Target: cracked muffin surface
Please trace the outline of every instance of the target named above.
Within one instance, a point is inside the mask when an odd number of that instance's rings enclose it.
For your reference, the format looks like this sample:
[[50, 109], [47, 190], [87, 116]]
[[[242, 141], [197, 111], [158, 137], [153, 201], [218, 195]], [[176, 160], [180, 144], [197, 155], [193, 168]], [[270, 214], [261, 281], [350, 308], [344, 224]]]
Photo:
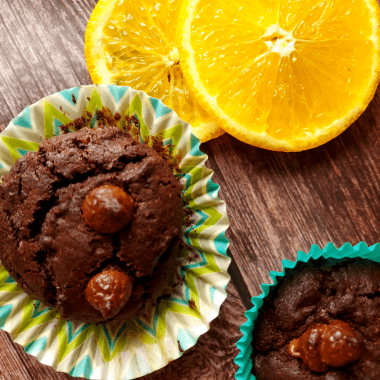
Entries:
[[[59, 310], [64, 318], [86, 322], [101, 322], [108, 319], [124, 319], [136, 315], [148, 303], [153, 303], [166, 284], [176, 262], [182, 227], [183, 207], [180, 185], [166, 161], [150, 147], [135, 140], [128, 134], [114, 127], [108, 128], [84, 129], [77, 132], [57, 136], [43, 142], [37, 152], [32, 152], [19, 159], [0, 185], [0, 235], [2, 242], [1, 261], [14, 279], [29, 293]], [[82, 207], [87, 196], [94, 190], [103, 186], [117, 187], [133, 199], [132, 217], [126, 226], [116, 233], [100, 233], [90, 227], [83, 216]], [[113, 316], [103, 312], [86, 299], [85, 292], [90, 280], [104, 271], [125, 276], [134, 285], [129, 299]]]

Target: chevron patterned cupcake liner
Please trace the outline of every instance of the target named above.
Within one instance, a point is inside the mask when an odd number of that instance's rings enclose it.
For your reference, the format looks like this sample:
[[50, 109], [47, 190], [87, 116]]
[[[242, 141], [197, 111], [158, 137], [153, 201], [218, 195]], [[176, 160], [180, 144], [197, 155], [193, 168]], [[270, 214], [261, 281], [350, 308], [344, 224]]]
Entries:
[[59, 314], [24, 293], [0, 264], [0, 327], [9, 333], [14, 341], [22, 345], [27, 353], [34, 355], [41, 362], [73, 376], [80, 376], [90, 379], [132, 379], [155, 371], [181, 356], [183, 352], [193, 346], [199, 337], [209, 329], [209, 323], [218, 315], [220, 306], [226, 297], [225, 289], [229, 280], [227, 270], [231, 259], [227, 256], [228, 240], [225, 235], [228, 224], [225, 204], [218, 197], [219, 186], [212, 182], [212, 171], [204, 166], [207, 156], [199, 150], [199, 140], [192, 134], [190, 125], [179, 119], [175, 112], [168, 108], [160, 101], [127, 87], [92, 85], [73, 88], [47, 97], [25, 109], [0, 135], [0, 175], [7, 174], [18, 158], [30, 151], [36, 151], [42, 141], [60, 133], [60, 125], [66, 124], [83, 115], [86, 110], [92, 114], [92, 126], [97, 127], [96, 110], [106, 107], [114, 113], [133, 115], [138, 119], [140, 126], [140, 140], [146, 142], [153, 136], [162, 139], [164, 145], [168, 145], [179, 165], [174, 174], [179, 178], [182, 185], [182, 198], [192, 211], [191, 219], [183, 229], [184, 248], [180, 252], [181, 266], [177, 274], [180, 280], [170, 293], [159, 298], [154, 309], [148, 310], [140, 317], [124, 321], [97, 325], [72, 322], [60, 318]]

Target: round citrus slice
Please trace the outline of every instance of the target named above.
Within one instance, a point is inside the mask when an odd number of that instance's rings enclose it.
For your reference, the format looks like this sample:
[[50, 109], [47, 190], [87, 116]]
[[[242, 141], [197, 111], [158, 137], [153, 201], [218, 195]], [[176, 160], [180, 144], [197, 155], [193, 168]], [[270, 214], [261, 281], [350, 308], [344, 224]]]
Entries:
[[185, 78], [203, 107], [221, 121], [223, 129], [244, 142], [267, 149], [283, 151], [300, 151], [321, 145], [339, 134], [358, 118], [373, 97], [379, 80], [379, 7], [376, 0], [271, 0], [217, 0], [212, 1], [196, 0], [184, 0], [180, 13], [177, 35]]
[[92, 79], [95, 84], [111, 84], [131, 86], [135, 89], [145, 91], [148, 95], [162, 100], [165, 105], [176, 111], [179, 117], [191, 124], [193, 133], [203, 142], [219, 136], [225, 132], [217, 124], [214, 118], [210, 117], [194, 97], [183, 78], [182, 67], [176, 44], [175, 33], [175, 27], [181, 2], [180, 0], [157, 2], [153, 0], [100, 0], [94, 10], [87, 26], [85, 37], [85, 58]]

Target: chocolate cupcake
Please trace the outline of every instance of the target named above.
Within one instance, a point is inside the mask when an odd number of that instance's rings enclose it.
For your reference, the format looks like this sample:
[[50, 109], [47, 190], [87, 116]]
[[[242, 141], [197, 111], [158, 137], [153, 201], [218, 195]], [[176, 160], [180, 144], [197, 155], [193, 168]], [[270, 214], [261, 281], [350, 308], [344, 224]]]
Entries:
[[[227, 294], [225, 290], [230, 278], [226, 272], [231, 259], [227, 256], [228, 240], [224, 235], [228, 225], [225, 203], [218, 198], [219, 186], [212, 181], [212, 171], [204, 165], [208, 157], [200, 151], [200, 142], [191, 133], [191, 127], [161, 102], [129, 87], [106, 85], [89, 85], [65, 90], [46, 97], [24, 109], [0, 135], [0, 176], [7, 176], [17, 160], [30, 151], [38, 151], [40, 145], [55, 136], [84, 127], [94, 128], [115, 126], [129, 132], [137, 141], [153, 148], [156, 153], [148, 154], [149, 160], [125, 150], [112, 162], [107, 163], [103, 157], [118, 148], [117, 144], [109, 144], [98, 155], [101, 165], [94, 164], [87, 174], [89, 178], [104, 169], [103, 175], [113, 174], [116, 181], [100, 182], [98, 187], [105, 186], [121, 203], [119, 211], [126, 226], [118, 232], [98, 232], [97, 213], [83, 212], [86, 197], [90, 204], [100, 195], [89, 188], [77, 216], [83, 215], [86, 224], [75, 224], [69, 234], [85, 229], [91, 234], [101, 236], [116, 247], [121, 240], [112, 239], [132, 227], [135, 214], [139, 209], [141, 197], [153, 192], [155, 165], [163, 156], [181, 187], [181, 198], [187, 214], [181, 222], [181, 241], [176, 254], [176, 240], [165, 233], [166, 229], [162, 223], [168, 246], [156, 263], [149, 261], [154, 267], [151, 275], [144, 275], [133, 265], [151, 252], [149, 251], [123, 262], [118, 255], [97, 267], [87, 279], [96, 278], [88, 289], [89, 297], [107, 280], [110, 270], [117, 270], [110, 285], [124, 303], [132, 284], [131, 297], [121, 311], [104, 323], [91, 324], [65, 319], [54, 309], [26, 294], [0, 262], [0, 306], [1, 328], [9, 333], [11, 339], [44, 364], [71, 375], [93, 379], [107, 378], [128, 380], [140, 377], [159, 369], [176, 359], [195, 344], [200, 335], [208, 331], [211, 321], [218, 315], [220, 306]], [[152, 180], [136, 200], [130, 191], [137, 183], [124, 185], [119, 181], [124, 164], [131, 170], [122, 180], [129, 181], [144, 165], [146, 172], [140, 171], [141, 177]], [[53, 173], [60, 179], [50, 186], [54, 195], [45, 203], [42, 199], [39, 206], [55, 208], [61, 186], [67, 187], [82, 176], [72, 171], [73, 179], [69, 180], [58, 173]], [[156, 212], [152, 205], [145, 209], [146, 218], [140, 218], [143, 224], [138, 227], [148, 243], [157, 231], [151, 228], [154, 219], [150, 213]], [[31, 227], [35, 239], [45, 222], [44, 212], [30, 213], [35, 222]], [[30, 192], [43, 191], [41, 172], [32, 174], [33, 165], [29, 164], [24, 176], [39, 176]], [[170, 220], [167, 226], [175, 226], [178, 221], [176, 215], [172, 219], [167, 208], [174, 200], [163, 202], [165, 212], [160, 220]], [[58, 254], [47, 250], [46, 257], [40, 256], [44, 276], [52, 266], [50, 255]], [[44, 287], [46, 296], [54, 300], [61, 289]], [[73, 259], [62, 270], [72, 273], [81, 264]], [[20, 178], [20, 187], [13, 186], [15, 200], [27, 182]], [[138, 313], [137, 317], [122, 319], [121, 315], [126, 309]], [[76, 159], [68, 157], [65, 170], [75, 169]], [[132, 219], [128, 222], [129, 195], [133, 201]], [[16, 221], [17, 216], [6, 205], [7, 218]], [[96, 255], [101, 255], [102, 244], [93, 243]], [[38, 264], [32, 263], [25, 276], [35, 272]], [[85, 289], [82, 301], [92, 310], [93, 306], [87, 301]], [[20, 232], [25, 233], [31, 224], [21, 225]], [[77, 202], [67, 193], [64, 202]], [[79, 184], [75, 184], [72, 197], [80, 197], [76, 192]], [[41, 280], [41, 288], [47, 283], [54, 282], [54, 277], [45, 282]], [[82, 143], [78, 143], [71, 153], [82, 147]], [[100, 319], [104, 320], [101, 310], [96, 309]], [[111, 301], [109, 311], [115, 312]], [[133, 150], [140, 145], [135, 140]], [[48, 239], [43, 244], [55, 244]], [[77, 248], [86, 242], [79, 240]], [[164, 195], [155, 193], [157, 200]], [[136, 297], [140, 288], [141, 300]], [[161, 192], [166, 184], [159, 184]], [[7, 231], [12, 231], [12, 226], [7, 225]], [[169, 288], [166, 280], [170, 274]], [[165, 282], [165, 290], [159, 290]], [[135, 253], [130, 249], [128, 256]], [[136, 308], [132, 307], [134, 298]]]
[[269, 296], [260, 311], [253, 334], [252, 348], [253, 372], [257, 380], [288, 380], [303, 379], [308, 380], [321, 379], [325, 380], [380, 379], [380, 330], [377, 326], [380, 314], [380, 265], [369, 260], [358, 259], [341, 262], [331, 262], [321, 259], [304, 264], [300, 263], [291, 273], [287, 274], [283, 280]]
[[337, 250], [330, 242], [323, 250], [314, 245], [308, 254], [299, 251], [296, 262], [283, 260], [284, 270], [280, 273], [270, 272], [273, 284], [262, 284], [263, 294], [252, 298], [253, 308], [247, 311], [246, 316], [249, 320], [240, 328], [244, 335], [237, 345], [240, 351], [235, 361], [239, 366], [236, 376], [236, 380], [291, 380], [295, 379], [310, 380], [372, 380], [380, 378], [380, 329], [376, 326], [380, 315], [380, 266], [379, 262], [380, 244], [368, 248], [363, 242], [354, 247], [348, 243]]
[[63, 318], [87, 322], [101, 322], [113, 319], [125, 319], [136, 315], [148, 304], [152, 304], [165, 287], [176, 262], [181, 233], [184, 206], [181, 197], [181, 187], [166, 160], [150, 147], [135, 140], [128, 134], [114, 127], [108, 128], [84, 129], [73, 133], [57, 136], [43, 142], [37, 152], [31, 152], [19, 159], [0, 185], [0, 237], [2, 242], [1, 261], [12, 276], [28, 294], [32, 294], [45, 303], [59, 310]]

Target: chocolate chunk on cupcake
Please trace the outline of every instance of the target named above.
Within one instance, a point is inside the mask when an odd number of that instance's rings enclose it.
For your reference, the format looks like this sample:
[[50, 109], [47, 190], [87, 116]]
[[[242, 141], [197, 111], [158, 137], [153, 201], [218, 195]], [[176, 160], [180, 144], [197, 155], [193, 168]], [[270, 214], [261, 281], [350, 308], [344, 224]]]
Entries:
[[380, 379], [380, 265], [370, 260], [361, 259], [327, 260], [321, 258], [316, 261], [311, 260], [307, 263], [298, 263], [294, 270], [287, 269], [285, 276], [266, 298], [254, 325], [252, 345], [253, 373], [257, 380], [293, 380], [297, 379], [308, 380], [371, 380]]
[[183, 219], [183, 203], [181, 197], [181, 187], [166, 160], [150, 147], [135, 140], [128, 134], [114, 127], [106, 128], [86, 129], [52, 138], [43, 142], [37, 152], [29, 153], [17, 161], [0, 186], [0, 235], [2, 243], [1, 261], [12, 276], [27, 292], [60, 311], [63, 318], [87, 322], [101, 322], [113, 319], [124, 319], [137, 315], [146, 305], [154, 303], [158, 295], [163, 291], [176, 264]]

